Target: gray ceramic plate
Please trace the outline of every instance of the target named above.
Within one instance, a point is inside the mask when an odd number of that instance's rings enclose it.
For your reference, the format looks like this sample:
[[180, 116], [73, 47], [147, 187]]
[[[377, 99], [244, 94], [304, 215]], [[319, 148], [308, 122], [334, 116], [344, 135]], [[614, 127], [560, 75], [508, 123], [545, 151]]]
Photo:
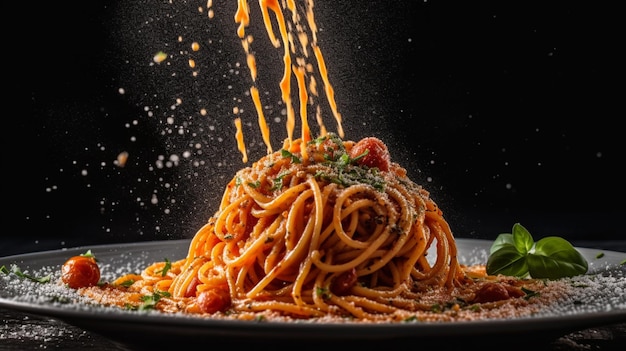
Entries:
[[[222, 340], [290, 340], [297, 339], [346, 341], [355, 339], [370, 340], [436, 338], [459, 336], [477, 336], [500, 335], [504, 333], [563, 332], [622, 322], [626, 322], [626, 267], [623, 263], [626, 253], [583, 248], [578, 248], [589, 262], [589, 274], [598, 275], [592, 295], [536, 316], [512, 319], [459, 322], [382, 324], [331, 324], [306, 322], [292, 323], [229, 321], [177, 315], [170, 315], [154, 312], [142, 313], [80, 303], [69, 302], [44, 284], [26, 282], [23, 278], [17, 281], [14, 274], [0, 274], [0, 307], [54, 318], [107, 336], [132, 335], [136, 338], [152, 338], [156, 335], [161, 338], [187, 340], [212, 338]], [[167, 258], [171, 260], [185, 257], [190, 240], [163, 241], [101, 245], [18, 255], [0, 258], [0, 266], [10, 267], [14, 263], [25, 273], [57, 274], [63, 262], [72, 255], [83, 253], [89, 248], [98, 257], [105, 280], [116, 269], [121, 267], [127, 271], [138, 271], [149, 263]], [[486, 262], [490, 241], [466, 239], [456, 239], [461, 263], [471, 264]]]

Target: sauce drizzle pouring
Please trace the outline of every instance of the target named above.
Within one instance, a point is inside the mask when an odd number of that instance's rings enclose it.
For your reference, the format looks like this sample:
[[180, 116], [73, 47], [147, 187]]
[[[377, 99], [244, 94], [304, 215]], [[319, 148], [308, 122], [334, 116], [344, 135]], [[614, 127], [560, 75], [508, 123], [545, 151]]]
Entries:
[[[328, 77], [328, 72], [322, 52], [317, 43], [317, 26], [315, 22], [313, 10], [314, 4], [313, 0], [301, 1], [297, 3], [293, 0], [259, 0], [259, 4], [265, 28], [270, 41], [275, 48], [283, 47], [283, 76], [279, 84], [282, 100], [285, 104], [287, 117], [286, 124], [287, 133], [286, 148], [292, 149], [296, 119], [291, 84], [292, 75], [296, 77], [298, 98], [300, 106], [299, 111], [301, 127], [301, 141], [305, 143], [312, 138], [308, 120], [308, 106], [316, 104], [319, 97], [316, 80], [314, 74], [318, 73], [321, 78], [328, 103], [337, 124], [337, 134], [343, 138], [344, 134], [341, 115], [338, 110], [335, 98], [334, 90]], [[259, 125], [268, 154], [273, 152], [270, 140], [270, 132], [263, 111], [262, 103], [258, 89], [254, 86], [258, 75], [256, 59], [250, 48], [254, 38], [245, 32], [250, 23], [250, 8], [247, 0], [238, 0], [234, 21], [239, 24], [237, 34], [241, 40], [242, 46], [246, 54], [246, 59], [253, 83], [250, 92], [257, 112]], [[241, 129], [241, 120], [236, 120], [238, 148], [244, 156], [244, 163], [247, 162], [246, 150]], [[318, 105], [314, 112], [321, 136], [326, 135], [327, 131], [323, 121], [321, 109]], [[309, 47], [312, 51], [317, 65], [317, 72], [309, 61]], [[280, 40], [275, 35], [271, 16], [272, 12], [280, 34]], [[291, 20], [283, 14], [287, 11], [291, 12]], [[304, 15], [306, 22], [301, 21]]]

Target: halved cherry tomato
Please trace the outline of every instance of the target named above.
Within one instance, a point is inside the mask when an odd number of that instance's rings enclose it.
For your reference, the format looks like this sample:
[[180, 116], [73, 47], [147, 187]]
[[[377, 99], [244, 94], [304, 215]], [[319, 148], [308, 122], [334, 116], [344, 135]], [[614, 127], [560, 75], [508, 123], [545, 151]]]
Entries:
[[64, 263], [62, 267], [62, 273], [61, 280], [71, 288], [77, 289], [83, 287], [87, 287], [97, 285], [100, 279], [100, 270], [94, 257], [92, 256], [73, 256]]

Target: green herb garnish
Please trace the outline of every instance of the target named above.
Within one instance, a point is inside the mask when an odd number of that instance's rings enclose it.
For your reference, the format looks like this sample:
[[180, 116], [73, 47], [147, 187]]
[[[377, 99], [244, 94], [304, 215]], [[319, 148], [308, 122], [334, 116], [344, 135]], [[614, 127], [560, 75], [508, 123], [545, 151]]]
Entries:
[[325, 300], [330, 299], [331, 295], [331, 294], [328, 288], [322, 287], [317, 287], [316, 290], [317, 295], [322, 297]]
[[566, 240], [560, 237], [554, 236], [545, 237], [535, 243], [528, 230], [517, 222], [512, 229], [512, 233], [504, 233], [499, 235], [492, 244], [486, 267], [487, 273], [491, 275], [501, 274], [519, 277], [545, 278], [552, 279], [575, 276], [586, 273], [588, 269], [588, 264], [584, 257]]
[[289, 170], [278, 175], [273, 181], [273, 185], [271, 189], [269, 190], [274, 191], [282, 189], [283, 185], [283, 178], [290, 174]]
[[127, 288], [134, 284], [135, 282], [135, 280], [133, 279], [129, 279], [120, 283], [119, 285]]
[[281, 149], [281, 153], [282, 157], [287, 158], [291, 158], [291, 161], [296, 164], [298, 164], [302, 162], [298, 157], [289, 151], [284, 149]]
[[530, 298], [535, 297], [539, 295], [539, 293], [533, 290], [528, 289], [524, 287], [521, 287], [522, 291], [525, 293], [524, 298], [525, 300], [529, 300]]
[[139, 306], [139, 310], [147, 310], [154, 309], [159, 300], [163, 297], [169, 297], [170, 293], [166, 291], [156, 291], [151, 295], [145, 295], [141, 297], [142, 302], [143, 301], [142, 305]]
[[80, 256], [92, 258], [97, 261], [96, 257], [95, 256], [91, 251], [90, 249], [88, 250], [84, 253], [80, 254]]
[[156, 274], [160, 273], [162, 277], [166, 276], [167, 272], [171, 269], [171, 263], [169, 259], [165, 258], [164, 259], [165, 264], [164, 266], [161, 270], [155, 271]]
[[1, 272], [8, 275], [8, 274], [12, 273], [19, 277], [31, 280], [32, 281], [40, 283], [46, 283], [50, 282], [51, 278], [51, 274], [43, 277], [38, 277], [27, 274], [22, 272], [20, 268], [15, 264], [11, 264], [11, 268], [9, 269], [5, 266], [4, 265], [0, 267], [0, 272]]

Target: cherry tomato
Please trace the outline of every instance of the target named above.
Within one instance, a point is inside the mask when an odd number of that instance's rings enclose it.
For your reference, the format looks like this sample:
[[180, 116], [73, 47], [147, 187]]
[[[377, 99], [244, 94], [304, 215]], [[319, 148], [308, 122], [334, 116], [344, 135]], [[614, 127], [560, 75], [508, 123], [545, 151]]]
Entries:
[[354, 145], [350, 152], [350, 158], [356, 158], [360, 156], [365, 152], [368, 151], [366, 155], [357, 160], [359, 164], [367, 166], [371, 168], [376, 167], [382, 171], [389, 171], [390, 165], [391, 164], [389, 152], [386, 145], [380, 139], [373, 137], [368, 137], [361, 140]]
[[197, 277], [194, 277], [188, 286], [185, 292], [184, 297], [192, 297], [196, 295], [196, 291], [197, 287], [201, 282]]
[[229, 292], [227, 288], [216, 287], [216, 288], [203, 291], [198, 295], [197, 301], [198, 305], [203, 312], [208, 313], [215, 313], [220, 311], [224, 311], [231, 305], [231, 300]]
[[510, 298], [509, 294], [506, 288], [500, 284], [496, 283], [485, 283], [476, 293], [476, 295], [473, 301], [475, 303], [481, 303], [498, 301], [503, 300]]
[[61, 280], [71, 288], [77, 289], [83, 287], [87, 287], [97, 285], [100, 279], [100, 270], [94, 257], [92, 256], [73, 256], [64, 263], [62, 267], [62, 273]]
[[350, 290], [357, 282], [357, 277], [356, 270], [357, 269], [353, 268], [350, 270], [342, 273], [333, 279], [330, 289], [332, 293], [338, 296], [344, 296], [349, 294]]

